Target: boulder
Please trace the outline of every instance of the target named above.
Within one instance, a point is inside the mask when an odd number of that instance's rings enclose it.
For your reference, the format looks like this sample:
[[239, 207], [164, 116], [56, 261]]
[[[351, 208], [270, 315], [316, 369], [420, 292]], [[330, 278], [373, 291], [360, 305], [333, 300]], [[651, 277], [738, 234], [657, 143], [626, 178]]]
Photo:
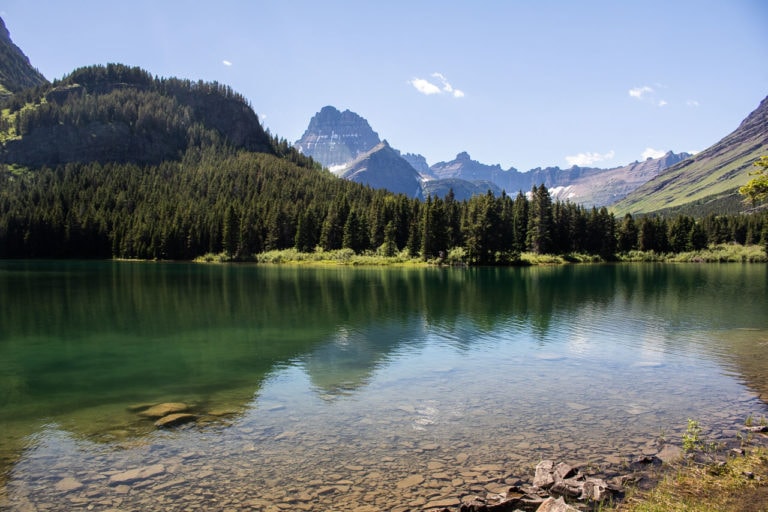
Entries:
[[554, 476], [555, 480], [564, 480], [576, 474], [576, 470], [565, 462], [561, 462], [555, 466], [554, 471]]
[[535, 469], [535, 474], [533, 482], [533, 486], [543, 489], [547, 489], [555, 483], [554, 472], [555, 463], [551, 460], [542, 460], [537, 465]]

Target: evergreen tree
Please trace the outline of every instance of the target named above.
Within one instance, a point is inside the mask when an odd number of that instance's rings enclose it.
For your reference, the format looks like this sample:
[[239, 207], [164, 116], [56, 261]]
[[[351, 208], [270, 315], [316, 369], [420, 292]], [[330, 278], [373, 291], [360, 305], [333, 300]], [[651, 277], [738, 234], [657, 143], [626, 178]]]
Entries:
[[539, 254], [543, 254], [551, 252], [552, 244], [552, 205], [551, 198], [547, 189], [542, 183], [538, 188], [534, 186], [531, 192], [532, 196], [529, 209], [529, 220], [527, 230], [527, 246], [531, 251]]
[[627, 213], [618, 228], [618, 241], [617, 248], [619, 252], [628, 252], [637, 248], [638, 234], [638, 230], [634, 220], [631, 214]]
[[512, 250], [518, 253], [524, 252], [526, 248], [529, 203], [524, 194], [520, 191], [514, 200], [513, 209], [513, 222], [512, 235], [513, 237]]

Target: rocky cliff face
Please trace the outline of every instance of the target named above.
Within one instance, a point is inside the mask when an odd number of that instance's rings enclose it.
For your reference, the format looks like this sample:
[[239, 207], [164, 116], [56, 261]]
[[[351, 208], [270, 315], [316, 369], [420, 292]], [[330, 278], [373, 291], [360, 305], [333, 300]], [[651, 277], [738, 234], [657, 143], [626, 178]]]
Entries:
[[8, 30], [5, 25], [4, 21], [0, 17], [0, 99], [16, 92], [47, 83], [47, 81], [43, 75], [31, 65], [28, 58], [12, 41]]
[[325, 166], [330, 168], [348, 163], [372, 149], [381, 142], [377, 133], [373, 131], [367, 121], [360, 116], [348, 110], [342, 112], [331, 106], [326, 106], [313, 116], [307, 129], [302, 136], [294, 145], [299, 151]]
[[428, 177], [431, 173], [429, 165], [426, 159], [423, 155], [419, 154], [406, 153], [401, 155], [412, 167], [424, 177]]

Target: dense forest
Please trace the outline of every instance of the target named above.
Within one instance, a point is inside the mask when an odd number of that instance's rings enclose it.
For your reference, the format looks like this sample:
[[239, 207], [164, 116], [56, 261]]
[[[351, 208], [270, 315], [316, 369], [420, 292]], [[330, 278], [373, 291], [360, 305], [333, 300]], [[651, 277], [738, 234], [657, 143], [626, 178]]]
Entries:
[[[92, 258], [191, 259], [204, 254], [225, 252], [239, 260], [267, 250], [294, 248], [302, 252], [348, 248], [358, 253], [373, 251], [386, 256], [405, 251], [428, 260], [444, 257], [451, 249], [462, 248], [469, 264], [511, 264], [525, 251], [552, 254], [585, 253], [610, 259], [616, 254], [633, 250], [679, 252], [703, 248], [712, 243], [766, 244], [768, 240], [768, 214], [712, 216], [697, 220], [691, 217], [625, 217], [617, 220], [606, 208], [588, 208], [567, 202], [553, 201], [543, 185], [515, 196], [486, 194], [458, 202], [449, 194], [443, 198], [412, 199], [342, 180], [309, 164], [303, 167], [274, 154], [256, 153], [216, 146], [189, 150], [182, 159], [150, 166], [125, 163], [72, 163], [30, 171], [0, 170], [0, 258]], [[276, 152], [282, 143], [273, 139]], [[283, 141], [281, 150], [291, 153]]]
[[692, 216], [616, 218], [605, 208], [587, 208], [569, 202], [553, 201], [544, 184], [514, 195], [486, 193], [460, 202], [452, 194], [419, 200], [339, 179], [283, 141], [265, 131], [245, 99], [222, 84], [155, 78], [141, 68], [113, 64], [78, 69], [64, 79], [19, 92], [3, 102], [0, 119], [0, 258], [126, 258], [187, 260], [211, 253], [243, 260], [267, 251], [294, 248], [301, 252], [343, 249], [386, 256], [402, 254], [438, 261], [457, 253], [461, 262], [479, 265], [515, 264], [523, 253], [596, 255], [610, 261], [616, 254], [637, 250], [667, 253], [701, 249], [712, 243], [768, 244], [768, 214], [712, 215], [696, 220]]

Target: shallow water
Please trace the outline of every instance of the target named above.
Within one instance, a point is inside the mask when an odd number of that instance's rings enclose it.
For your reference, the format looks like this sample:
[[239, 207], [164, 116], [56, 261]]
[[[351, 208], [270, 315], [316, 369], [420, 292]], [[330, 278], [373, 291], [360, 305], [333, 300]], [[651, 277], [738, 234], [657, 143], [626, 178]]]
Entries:
[[[0, 507], [15, 510], [121, 509], [220, 510], [231, 508], [314, 510], [382, 510], [398, 505], [423, 506], [508, 478], [529, 476], [538, 459], [552, 457], [599, 467], [658, 450], [659, 441], [678, 441], [688, 418], [699, 419], [712, 437], [730, 433], [749, 416], [768, 416], [765, 399], [768, 395], [768, 276], [763, 265], [619, 265], [505, 269], [316, 269], [117, 262], [0, 262]], [[165, 402], [187, 402], [198, 421], [163, 431], [135, 413], [136, 406]]]

